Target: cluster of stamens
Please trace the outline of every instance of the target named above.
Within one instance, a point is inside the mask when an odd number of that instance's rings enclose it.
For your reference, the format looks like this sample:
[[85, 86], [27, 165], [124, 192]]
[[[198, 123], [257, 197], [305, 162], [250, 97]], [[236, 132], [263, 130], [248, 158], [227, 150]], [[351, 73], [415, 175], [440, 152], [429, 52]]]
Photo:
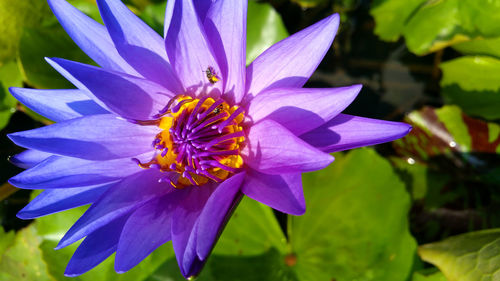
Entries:
[[206, 183], [210, 180], [220, 182], [237, 172], [243, 163], [240, 153], [245, 137], [241, 124], [244, 118], [244, 110], [240, 107], [230, 106], [222, 99], [215, 99], [207, 97], [196, 99], [186, 96], [177, 96], [170, 101], [162, 112], [158, 114], [156, 120], [148, 121], [144, 125], [157, 124], [162, 130], [153, 141], [153, 146], [158, 153], [152, 160], [146, 163], [142, 163], [135, 159], [141, 168], [157, 168], [166, 174], [160, 181], [166, 181], [176, 188], [182, 188], [192, 185], [201, 185]]

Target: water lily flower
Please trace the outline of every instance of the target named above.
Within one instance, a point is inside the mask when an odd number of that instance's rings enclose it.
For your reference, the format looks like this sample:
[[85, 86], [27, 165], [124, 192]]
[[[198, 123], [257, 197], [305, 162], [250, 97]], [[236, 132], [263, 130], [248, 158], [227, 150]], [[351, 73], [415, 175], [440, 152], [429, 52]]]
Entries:
[[61, 239], [57, 248], [62, 248], [84, 238], [68, 264], [65, 274], [73, 277], [91, 269], [116, 251], [115, 268], [118, 273], [128, 271], [161, 245], [171, 240], [181, 272], [186, 278], [199, 273], [224, 225], [243, 194], [287, 214], [300, 215], [306, 212], [300, 173], [323, 169], [335, 159], [328, 153], [395, 140], [407, 134], [410, 128], [407, 124], [362, 118], [341, 113], [354, 99], [361, 89], [360, 85], [337, 88], [302, 88], [330, 47], [339, 25], [339, 16], [335, 14], [273, 45], [246, 67], [245, 61], [247, 1], [241, 0], [168, 0], [163, 38], [144, 23], [119, 0], [96, 0], [105, 25], [99, 24], [63, 0], [49, 0], [50, 7], [61, 24], [76, 43], [99, 67], [57, 58], [46, 58], [49, 63], [78, 89], [50, 90], [11, 88], [11, 93], [25, 105], [57, 123], [42, 128], [10, 134], [9, 139], [28, 150], [12, 157], [11, 162], [27, 170], [10, 179], [10, 183], [20, 188], [45, 190], [17, 214], [19, 218], [30, 219], [89, 204], [89, 208]]

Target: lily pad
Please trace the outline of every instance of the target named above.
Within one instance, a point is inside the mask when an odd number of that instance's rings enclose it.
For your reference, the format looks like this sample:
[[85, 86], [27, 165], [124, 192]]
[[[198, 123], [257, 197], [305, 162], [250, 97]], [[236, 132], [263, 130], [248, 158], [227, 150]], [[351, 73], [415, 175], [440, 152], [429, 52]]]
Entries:
[[292, 267], [301, 280], [372, 280], [397, 281], [404, 280], [410, 275], [416, 248], [416, 242], [409, 232], [407, 217], [410, 206], [410, 198], [403, 184], [393, 170], [389, 162], [380, 156], [373, 149], [357, 149], [346, 155], [336, 154], [336, 160], [328, 169], [304, 175], [305, 197], [308, 205], [305, 215], [291, 218], [290, 232], [289, 236], [295, 261]]
[[424, 245], [419, 247], [418, 252], [422, 259], [437, 266], [441, 270], [448, 280], [472, 281], [487, 280], [500, 280], [500, 229], [489, 229], [491, 230], [478, 231], [448, 238], [440, 242]]
[[43, 22], [45, 18], [50, 17], [51, 13], [46, 1], [32, 0], [13, 1], [11, 0], [0, 0], [0, 63], [5, 61], [14, 59], [16, 56], [22, 32], [25, 27], [34, 27], [38, 26]]
[[410, 1], [388, 0], [380, 0], [374, 4], [371, 12], [376, 20], [377, 27], [375, 31], [382, 39], [396, 41], [400, 35], [404, 35], [408, 48], [415, 53], [421, 55], [463, 42], [481, 38], [492, 38], [500, 36], [500, 5], [495, 1], [480, 2], [475, 0], [414, 0]]
[[11, 115], [15, 112], [16, 108], [17, 101], [9, 92], [8, 88], [12, 86], [13, 87], [18, 87], [22, 86], [22, 78], [16, 61], [11, 61], [6, 63], [0, 67], [0, 130], [5, 127], [8, 123]]
[[249, 1], [248, 4], [247, 27], [247, 38], [246, 61], [247, 65], [249, 64], [260, 54], [275, 43], [287, 37], [288, 33], [280, 16], [269, 3], [258, 3], [254, 1]]
[[45, 61], [44, 57], [59, 57], [84, 63], [91, 63], [91, 61], [77, 46], [60, 26], [34, 29], [25, 29], [21, 39], [19, 54], [20, 61], [26, 80], [28, 84], [37, 88], [52, 89], [69, 88], [73, 88], [72, 84], [68, 81], [56, 71]]
[[491, 120], [500, 119], [500, 78], [500, 60], [495, 58], [482, 56], [465, 56], [441, 64], [441, 68], [443, 72], [443, 77], [441, 81], [442, 92], [445, 98], [447, 103], [459, 105], [468, 115], [477, 116]]

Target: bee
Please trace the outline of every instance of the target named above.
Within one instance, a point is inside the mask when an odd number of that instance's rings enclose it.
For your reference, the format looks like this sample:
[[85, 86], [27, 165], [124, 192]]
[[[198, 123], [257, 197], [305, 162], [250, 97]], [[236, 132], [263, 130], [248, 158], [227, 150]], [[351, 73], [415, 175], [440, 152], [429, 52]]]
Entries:
[[219, 105], [214, 109], [213, 114], [217, 114], [221, 112], [223, 109], [223, 105], [221, 104]]
[[220, 78], [217, 74], [214, 68], [210, 66], [204, 71], [206, 74], [207, 78], [211, 84], [214, 84], [220, 80]]

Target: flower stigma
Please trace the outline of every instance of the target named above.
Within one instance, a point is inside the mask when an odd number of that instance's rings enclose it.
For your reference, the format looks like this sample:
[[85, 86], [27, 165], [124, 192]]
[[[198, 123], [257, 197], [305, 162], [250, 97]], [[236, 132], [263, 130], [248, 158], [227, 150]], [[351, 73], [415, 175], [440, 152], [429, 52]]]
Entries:
[[166, 175], [159, 181], [166, 181], [176, 188], [182, 188], [193, 185], [197, 186], [202, 185], [210, 181], [221, 182], [240, 170], [243, 164], [243, 160], [240, 154], [245, 139], [245, 135], [241, 124], [244, 118], [244, 110], [237, 106], [231, 106], [221, 98], [217, 99], [209, 97], [204, 97], [197, 99], [187, 96], [182, 95], [172, 98], [165, 108], [156, 117], [159, 119], [148, 121], [137, 121], [137, 123], [145, 125], [157, 125], [162, 131], [157, 134], [153, 142], [154, 149], [158, 152], [152, 160], [146, 163], [142, 163], [137, 159], [133, 159], [142, 168], [158, 168]]

